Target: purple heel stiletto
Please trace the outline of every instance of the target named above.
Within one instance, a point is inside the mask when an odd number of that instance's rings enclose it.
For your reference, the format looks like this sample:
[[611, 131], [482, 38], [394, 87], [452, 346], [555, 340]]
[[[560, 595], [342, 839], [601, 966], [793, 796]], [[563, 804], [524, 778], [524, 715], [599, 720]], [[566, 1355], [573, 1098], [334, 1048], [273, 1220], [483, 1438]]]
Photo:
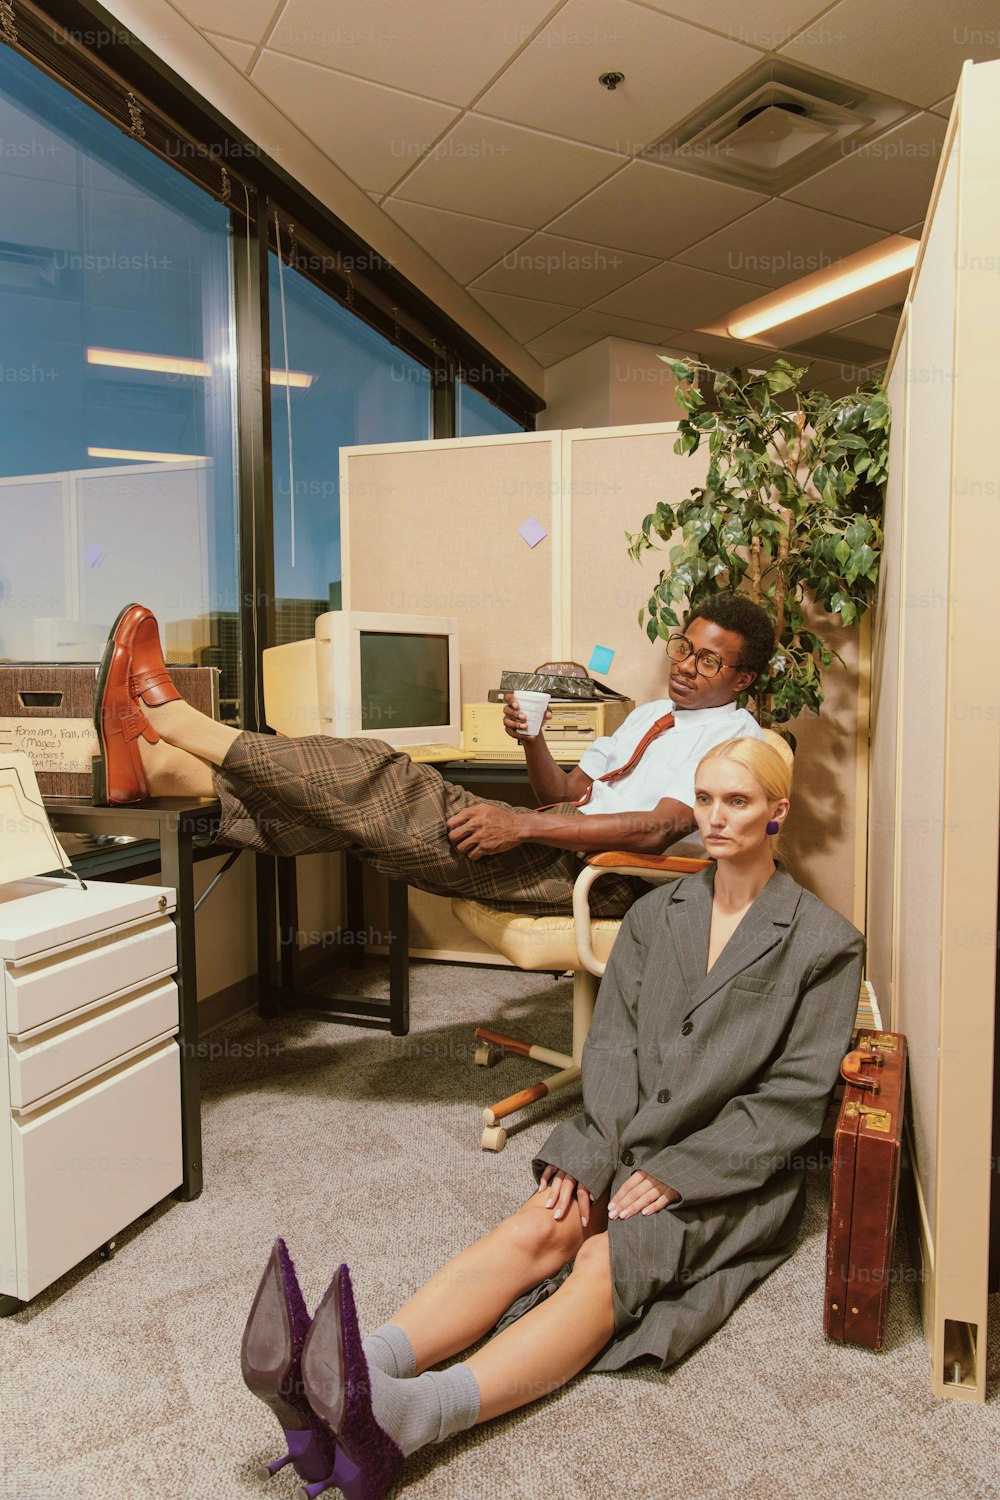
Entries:
[[314, 1317], [302, 1352], [302, 1380], [308, 1403], [336, 1444], [336, 1459], [325, 1480], [299, 1487], [302, 1500], [315, 1500], [327, 1489], [337, 1485], [348, 1500], [380, 1500], [389, 1492], [405, 1460], [400, 1448], [378, 1424], [371, 1406], [369, 1372], [363, 1348], [348, 1266], [340, 1265]]
[[285, 1455], [260, 1467], [259, 1477], [271, 1477], [290, 1462], [301, 1478], [309, 1482], [321, 1481], [335, 1466], [335, 1443], [324, 1423], [312, 1411], [302, 1386], [301, 1357], [310, 1322], [292, 1261], [283, 1238], [276, 1239], [244, 1330], [241, 1351], [241, 1367], [246, 1386], [271, 1409], [285, 1433], [287, 1448]]

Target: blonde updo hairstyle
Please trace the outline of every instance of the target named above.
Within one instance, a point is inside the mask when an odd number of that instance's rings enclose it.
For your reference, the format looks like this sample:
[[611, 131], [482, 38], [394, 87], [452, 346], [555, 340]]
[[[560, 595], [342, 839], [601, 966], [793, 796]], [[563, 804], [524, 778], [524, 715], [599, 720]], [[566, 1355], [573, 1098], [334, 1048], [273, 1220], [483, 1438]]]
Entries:
[[[754, 776], [769, 802], [790, 798], [792, 785], [792, 769], [781, 752], [768, 742], [751, 738], [737, 738], [716, 745], [703, 755], [696, 772], [696, 776], [703, 766], [714, 760], [727, 760], [743, 766]], [[768, 835], [772, 853], [777, 853], [779, 835]]]

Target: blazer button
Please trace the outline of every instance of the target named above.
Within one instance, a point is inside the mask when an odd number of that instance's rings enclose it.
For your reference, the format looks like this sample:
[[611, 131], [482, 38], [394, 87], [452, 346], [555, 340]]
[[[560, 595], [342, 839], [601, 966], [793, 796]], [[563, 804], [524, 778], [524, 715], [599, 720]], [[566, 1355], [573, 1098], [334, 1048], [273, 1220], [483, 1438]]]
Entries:
[[669, 1102], [671, 1098], [671, 1091], [668, 1089], [662, 1089], [657, 1096], [657, 1101], [664, 1105]]
[[627, 1167], [633, 1166], [635, 1160], [634, 1155], [630, 1150], [625, 1150], [621, 1156], [621, 1163]]
[[681, 1029], [682, 1035], [689, 1035], [694, 1029], [692, 1020], [686, 1020]]

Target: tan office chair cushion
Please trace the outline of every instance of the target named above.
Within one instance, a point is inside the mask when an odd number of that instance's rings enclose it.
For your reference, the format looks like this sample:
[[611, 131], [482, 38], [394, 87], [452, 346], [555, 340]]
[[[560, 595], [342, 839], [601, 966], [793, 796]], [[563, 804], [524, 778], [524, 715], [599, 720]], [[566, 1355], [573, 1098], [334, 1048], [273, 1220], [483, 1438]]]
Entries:
[[[535, 971], [575, 969], [579, 966], [573, 915], [536, 917], [508, 912], [474, 901], [457, 898], [452, 901], [452, 912], [476, 937], [521, 969]], [[607, 960], [620, 924], [617, 919], [595, 919], [591, 925], [595, 952], [602, 961]]]

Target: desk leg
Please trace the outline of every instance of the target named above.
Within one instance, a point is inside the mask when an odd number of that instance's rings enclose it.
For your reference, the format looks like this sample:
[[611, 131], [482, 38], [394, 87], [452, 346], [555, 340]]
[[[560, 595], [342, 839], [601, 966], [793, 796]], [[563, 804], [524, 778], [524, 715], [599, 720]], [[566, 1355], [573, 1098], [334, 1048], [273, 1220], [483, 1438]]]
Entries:
[[257, 942], [257, 982], [258, 1014], [263, 1019], [273, 1019], [279, 1015], [281, 1008], [277, 985], [276, 929], [277, 915], [277, 882], [276, 861], [273, 856], [258, 854], [255, 859]]
[[203, 1187], [200, 1100], [200, 1068], [198, 1046], [199, 1037], [195, 931], [192, 831], [184, 828], [182, 819], [167, 816], [163, 819], [160, 830], [161, 871], [164, 884], [175, 889], [177, 902], [175, 916], [178, 950], [179, 1029], [178, 1040], [181, 1056], [182, 1152], [183, 1178], [177, 1196], [185, 1201], [199, 1197]]
[[408, 883], [404, 880], [389, 879], [389, 982], [390, 986], [389, 1015], [391, 1034], [398, 1036], [408, 1035], [409, 1028]]

